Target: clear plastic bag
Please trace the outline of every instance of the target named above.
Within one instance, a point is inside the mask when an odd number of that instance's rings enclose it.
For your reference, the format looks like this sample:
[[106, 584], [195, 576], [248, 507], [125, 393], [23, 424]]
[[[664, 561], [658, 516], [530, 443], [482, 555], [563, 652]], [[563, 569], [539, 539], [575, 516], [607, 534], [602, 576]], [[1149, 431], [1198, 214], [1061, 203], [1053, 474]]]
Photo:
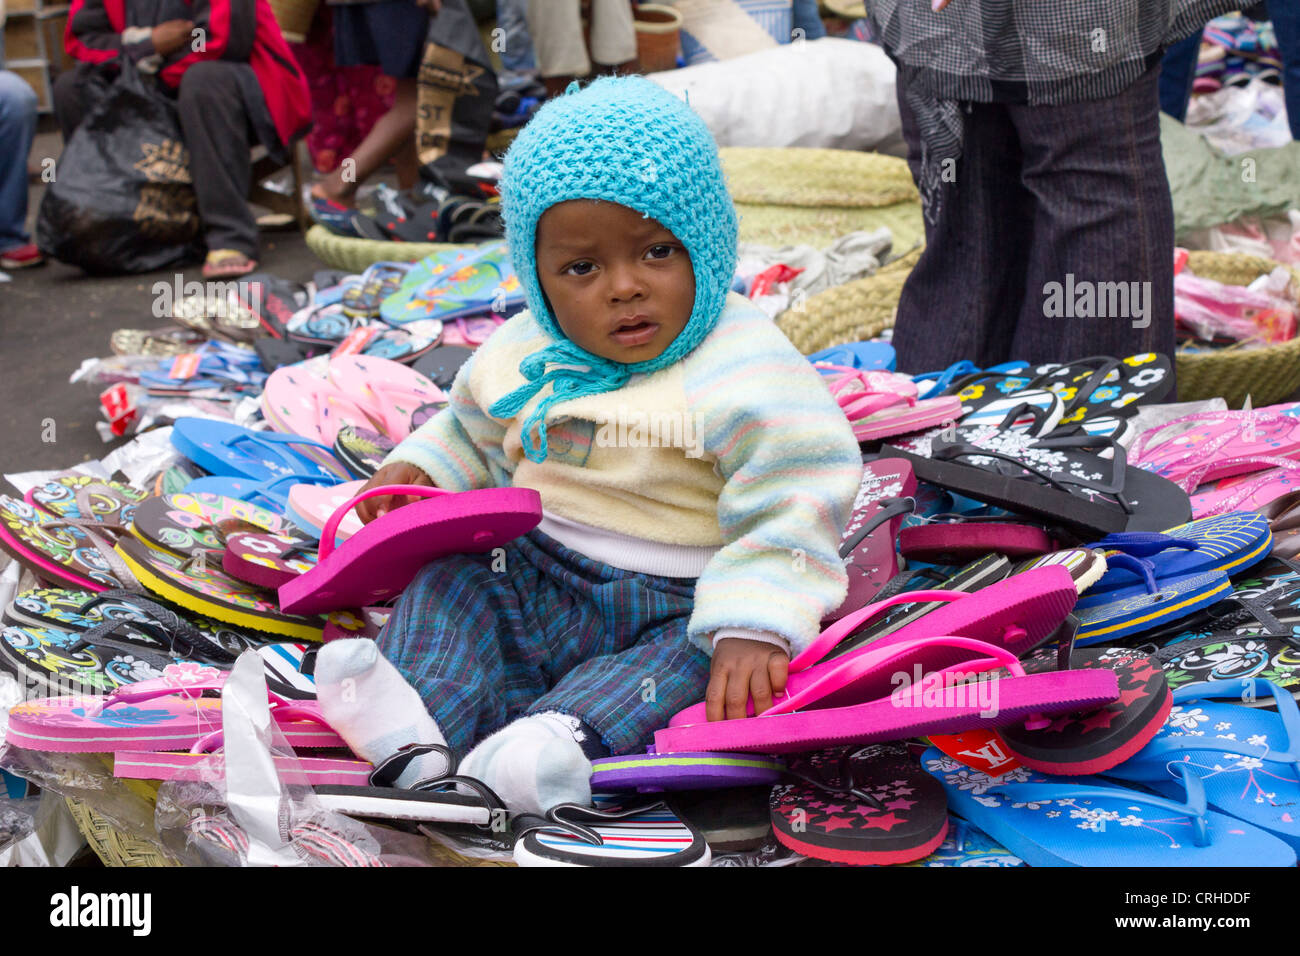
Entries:
[[1175, 311], [1178, 322], [1201, 340], [1209, 342], [1226, 339], [1234, 340], [1244, 347], [1261, 347], [1291, 340], [1295, 337], [1297, 327], [1295, 302], [1275, 293], [1272, 287], [1265, 286], [1256, 291], [1245, 287], [1228, 285], [1184, 272], [1175, 277]]

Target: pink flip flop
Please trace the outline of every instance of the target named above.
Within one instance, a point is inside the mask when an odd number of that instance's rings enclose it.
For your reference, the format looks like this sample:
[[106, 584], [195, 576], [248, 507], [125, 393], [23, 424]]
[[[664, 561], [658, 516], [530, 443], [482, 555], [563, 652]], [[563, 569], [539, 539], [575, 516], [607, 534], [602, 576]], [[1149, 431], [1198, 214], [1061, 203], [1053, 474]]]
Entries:
[[447, 397], [433, 382], [410, 367], [390, 360], [364, 355], [335, 356], [328, 361], [329, 382], [367, 411], [380, 433], [398, 443], [410, 433], [412, 415], [422, 406], [447, 402]]
[[[165, 670], [165, 677], [123, 686], [107, 697], [53, 697], [21, 703], [10, 711], [6, 743], [27, 749], [51, 752], [173, 751], [192, 747], [206, 735], [222, 729], [222, 700], [198, 696], [203, 692], [221, 689], [227, 675], [215, 669], [174, 665]], [[271, 712], [291, 746], [306, 748], [346, 748], [344, 741], [327, 726], [315, 701], [291, 701], [270, 690]]]
[[[1088, 670], [1027, 674], [1011, 651], [968, 638], [942, 635], [874, 649], [871, 654], [850, 659], [798, 693], [788, 695], [760, 716], [702, 723], [686, 710], [671, 719], [669, 728], [655, 732], [656, 753], [700, 750], [777, 753], [805, 751], [840, 745], [889, 741], [935, 733], [957, 733], [977, 728], [1025, 722], [1030, 727], [1047, 726], [1046, 716], [1103, 706], [1119, 698], [1118, 682], [1114, 671]], [[916, 653], [941, 647], [974, 652], [979, 658], [935, 672], [925, 672]], [[886, 688], [885, 696], [873, 696], [861, 679], [865, 672], [874, 673], [876, 686]], [[909, 678], [902, 686], [888, 675], [891, 671]]]
[[[298, 528], [312, 537], [319, 538], [325, 525], [333, 513], [359, 492], [367, 482], [363, 479], [332, 486], [304, 484], [292, 486], [288, 494], [288, 519]], [[349, 513], [339, 526], [338, 535], [344, 541], [364, 527], [359, 517]]]
[[222, 555], [222, 567], [226, 573], [239, 580], [273, 590], [312, 569], [316, 565], [317, 551], [314, 543], [309, 544], [299, 537], [284, 534], [245, 532], [236, 532], [227, 536], [225, 550]]
[[[114, 756], [113, 775], [118, 778], [169, 781], [212, 781], [224, 778], [223, 730], [217, 730], [198, 740], [187, 753], [142, 751], [117, 751]], [[291, 756], [274, 754], [273, 761], [279, 778], [285, 783], [315, 786], [366, 786], [375, 767], [367, 761], [356, 759]]]
[[[803, 695], [811, 686], [826, 687], [827, 675], [837, 675], [836, 701], [862, 702], [890, 692], [890, 677], [902, 667], [888, 649], [904, 645], [914, 648], [907, 665], [930, 673], [961, 666], [971, 657], [961, 646], [925, 641], [946, 635], [978, 640], [981, 645], [1021, 654], [1038, 645], [1056, 630], [1077, 601], [1077, 591], [1069, 572], [1059, 565], [1034, 570], [971, 593], [942, 590], [910, 591], [867, 606], [837, 621], [790, 661], [786, 692], [778, 701]], [[892, 607], [919, 601], [939, 601], [945, 604], [902, 627], [867, 644], [852, 646], [851, 635]], [[706, 721], [706, 703], [700, 702], [681, 711], [670, 724]], [[846, 652], [834, 654], [841, 644], [850, 646]], [[755, 713], [752, 699], [747, 702], [747, 713]]]
[[1208, 490], [1192, 495], [1190, 499], [1193, 517], [1197, 519], [1225, 514], [1236, 511], [1260, 509], [1280, 497], [1300, 489], [1300, 462], [1290, 462], [1285, 465], [1253, 474], [1222, 478], [1208, 486]]
[[840, 549], [848, 577], [848, 591], [844, 602], [823, 620], [827, 622], [836, 620], [870, 603], [884, 585], [899, 572], [896, 542], [903, 517], [910, 510], [906, 503], [915, 493], [917, 484], [910, 463], [898, 458], [885, 458], [865, 463], [852, 514], [842, 537]]
[[[283, 610], [290, 613], [313, 613], [368, 605], [398, 595], [425, 565], [439, 557], [454, 553], [485, 553], [533, 529], [541, 520], [540, 494], [529, 488], [494, 488], [456, 493], [422, 485], [379, 486], [357, 495], [335, 511], [323, 529], [317, 567], [278, 589]], [[393, 494], [412, 495], [428, 499], [392, 511], [362, 528], [335, 552], [335, 533], [341, 521], [357, 503], [370, 497]]]
[[827, 370], [834, 373], [826, 377], [826, 383], [853, 427], [855, 436], [861, 442], [910, 433], [956, 421], [961, 415], [961, 401], [953, 395], [917, 401], [918, 388], [908, 376], [877, 370], [864, 370], [835, 366], [819, 366], [819, 370]]
[[[1190, 493], [1198, 484], [1262, 470], [1275, 463], [1272, 459], [1290, 460], [1300, 456], [1300, 403], [1289, 403], [1248, 410], [1199, 413], [1183, 417], [1140, 434], [1129, 451], [1129, 463], [1168, 478]], [[1182, 426], [1186, 429], [1160, 441], [1173, 426]]]
[[[262, 413], [273, 429], [282, 433], [299, 435], [331, 447], [340, 429], [346, 424], [368, 429], [375, 426], [372, 416], [352, 397], [334, 385], [329, 378], [327, 362], [317, 359], [282, 367], [272, 372], [265, 385], [261, 400]], [[307, 448], [304, 453], [316, 450]]]
[[958, 520], [954, 521], [935, 521], [902, 529], [898, 539], [899, 551], [904, 557], [918, 561], [948, 565], [962, 564], [988, 553], [996, 553], [1015, 559], [1039, 556], [1055, 550], [1056, 546], [1050, 535], [1040, 527], [1003, 521], [993, 522]]
[[[118, 752], [114, 758], [114, 776], [120, 778], [165, 781], [211, 781], [224, 778], [224, 753], [199, 751], [186, 753], [152, 752]], [[375, 768], [366, 761], [349, 759], [272, 755], [278, 777], [285, 783], [315, 786], [364, 786]]]
[[384, 626], [393, 613], [393, 609], [389, 607], [376, 606], [353, 610], [344, 610], [332, 612], [327, 615], [327, 621], [323, 633], [323, 642], [327, 643], [334, 640], [349, 638], [367, 638], [373, 640], [378, 638]]

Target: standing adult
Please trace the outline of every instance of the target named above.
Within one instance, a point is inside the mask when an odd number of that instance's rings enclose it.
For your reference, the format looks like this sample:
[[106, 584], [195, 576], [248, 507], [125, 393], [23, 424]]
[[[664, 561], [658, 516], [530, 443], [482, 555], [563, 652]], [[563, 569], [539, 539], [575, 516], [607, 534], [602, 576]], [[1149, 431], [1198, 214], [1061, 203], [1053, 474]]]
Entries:
[[1157, 84], [1161, 52], [1211, 18], [1239, 5], [1239, 0], [1116, 0], [1087, 4], [1065, 0], [935, 0], [933, 11], [923, 0], [867, 0], [868, 14], [885, 49], [898, 66], [898, 96], [912, 172], [922, 194], [927, 247], [903, 288], [894, 336], [900, 370], [923, 373], [966, 358], [984, 367], [1014, 358], [1034, 362], [1173, 349], [1173, 209], [1159, 141]]

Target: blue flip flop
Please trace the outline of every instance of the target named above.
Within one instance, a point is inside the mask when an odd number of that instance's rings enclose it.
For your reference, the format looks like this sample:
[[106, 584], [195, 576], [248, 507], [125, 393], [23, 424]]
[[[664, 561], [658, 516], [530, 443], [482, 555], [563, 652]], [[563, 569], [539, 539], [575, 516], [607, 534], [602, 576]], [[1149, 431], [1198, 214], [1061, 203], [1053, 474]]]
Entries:
[[1156, 576], [1156, 566], [1152, 561], [1122, 553], [1113, 553], [1106, 556], [1108, 568], [1125, 569], [1142, 576], [1143, 584], [1135, 588], [1126, 588], [1094, 596], [1090, 587], [1073, 611], [1080, 624], [1076, 645], [1083, 647], [1105, 641], [1111, 641], [1183, 618], [1229, 597], [1232, 593], [1231, 582], [1224, 571], [1212, 570], [1176, 576]]
[[291, 488], [299, 484], [313, 484], [334, 485], [342, 481], [332, 476], [324, 478], [290, 474], [267, 480], [257, 480], [235, 476], [212, 476], [196, 479], [188, 484], [184, 490], [184, 494], [197, 494], [204, 493], [215, 494], [247, 502], [293, 519], [289, 512], [288, 493]]
[[[1163, 794], [1176, 789], [1180, 773], [1193, 773], [1202, 782], [1209, 806], [1269, 832], [1300, 850], [1300, 709], [1291, 693], [1264, 679], [1190, 683], [1173, 691], [1175, 704], [1155, 738], [1129, 760], [1108, 772], [1112, 776], [1145, 783]], [[1255, 700], [1270, 696], [1277, 711], [1242, 704], [1243, 692]], [[1211, 702], [1222, 697], [1236, 699], [1238, 703]]]
[[287, 476], [299, 476], [302, 481], [336, 482], [349, 480], [348, 472], [338, 463], [332, 470], [296, 451], [293, 447], [323, 450], [328, 456], [327, 461], [334, 461], [332, 448], [301, 436], [247, 429], [229, 422], [195, 418], [179, 418], [175, 422], [171, 436], [172, 444], [181, 454], [213, 475], [245, 478], [257, 482]]
[[1294, 867], [1296, 850], [1275, 836], [1241, 820], [1207, 809], [1205, 788], [1196, 773], [1180, 771], [1182, 802], [1119, 786], [1097, 777], [1054, 777], [1018, 768], [996, 778], [965, 766], [931, 746], [922, 757], [922, 766], [943, 784], [951, 808], [1031, 866], [1182, 867]]
[[896, 367], [896, 353], [892, 345], [882, 341], [871, 340], [866, 342], [849, 343], [825, 349], [806, 356], [814, 365], [823, 364], [857, 369], [894, 371]]
[[1028, 370], [1028, 363], [1021, 361], [1012, 361], [993, 366], [986, 370], [982, 370], [969, 360], [962, 360], [943, 370], [927, 372], [912, 376], [915, 383], [930, 383], [927, 388], [923, 388], [918, 396], [918, 401], [945, 393], [957, 378], [974, 374], [983, 371], [998, 374], [1007, 374], [1014, 375]]
[[[1150, 561], [1158, 577], [1163, 579], [1214, 571], [1235, 575], [1263, 560], [1270, 554], [1272, 539], [1268, 518], [1254, 512], [1234, 512], [1192, 521], [1169, 529], [1162, 533], [1128, 532], [1111, 534], [1084, 547], [1120, 552]], [[1119, 597], [1140, 593], [1143, 588], [1143, 573], [1121, 563], [1102, 577], [1081, 599], [1078, 606], [1083, 608]]]

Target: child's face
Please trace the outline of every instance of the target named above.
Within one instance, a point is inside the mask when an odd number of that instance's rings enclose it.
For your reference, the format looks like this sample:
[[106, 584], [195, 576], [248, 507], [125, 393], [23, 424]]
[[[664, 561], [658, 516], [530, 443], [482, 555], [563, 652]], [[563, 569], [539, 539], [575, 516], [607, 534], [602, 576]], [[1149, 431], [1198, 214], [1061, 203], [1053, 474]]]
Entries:
[[627, 364], [648, 361], [663, 353], [687, 324], [694, 307], [695, 291], [694, 271], [683, 243], [656, 221], [622, 205], [604, 201], [572, 200], [550, 207], [539, 220], [536, 233], [536, 257], [540, 283], [560, 328], [571, 341], [592, 354]]

